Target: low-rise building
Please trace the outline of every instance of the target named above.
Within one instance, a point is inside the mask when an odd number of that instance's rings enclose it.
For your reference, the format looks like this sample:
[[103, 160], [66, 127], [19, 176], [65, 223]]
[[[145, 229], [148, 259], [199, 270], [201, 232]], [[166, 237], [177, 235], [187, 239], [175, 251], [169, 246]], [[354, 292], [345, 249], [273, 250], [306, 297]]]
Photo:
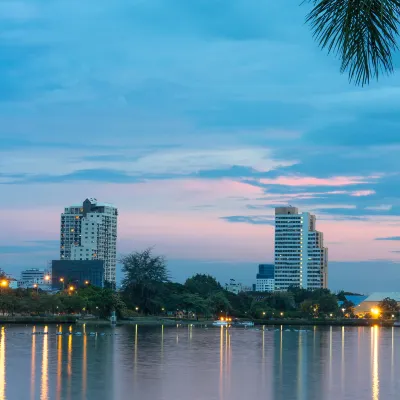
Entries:
[[50, 272], [44, 269], [33, 268], [21, 271], [20, 279], [18, 282], [18, 287], [27, 289], [30, 288], [38, 288], [42, 290], [47, 290], [45, 291], [51, 290], [51, 276]]
[[242, 283], [238, 282], [237, 283], [235, 279], [230, 279], [230, 280], [229, 284], [225, 284], [225, 289], [230, 292], [235, 294], [239, 294], [240, 292], [251, 291], [251, 287], [245, 286]]
[[275, 283], [274, 274], [275, 268], [273, 264], [260, 264], [258, 268], [259, 268], [259, 272], [256, 276], [256, 291], [259, 292], [273, 292], [275, 288]]
[[383, 300], [387, 298], [394, 299], [397, 303], [400, 308], [400, 292], [375, 292], [370, 295], [363, 301], [359, 305], [355, 307], [354, 312], [356, 315], [361, 316], [368, 314], [374, 313], [374, 310], [379, 310], [379, 303]]
[[52, 260], [52, 288], [55, 290], [64, 288], [68, 284], [78, 287], [87, 284], [99, 287], [104, 287], [104, 260]]

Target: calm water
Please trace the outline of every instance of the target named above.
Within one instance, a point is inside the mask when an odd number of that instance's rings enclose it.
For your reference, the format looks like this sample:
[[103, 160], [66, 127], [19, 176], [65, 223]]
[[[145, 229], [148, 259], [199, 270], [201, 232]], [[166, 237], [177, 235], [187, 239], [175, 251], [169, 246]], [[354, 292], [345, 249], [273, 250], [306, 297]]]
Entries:
[[[113, 328], [89, 328], [98, 332], [106, 332], [106, 336], [55, 336], [56, 326], [43, 327], [7, 326], [0, 329], [0, 400], [37, 399], [89, 399], [184, 400], [263, 399], [286, 400], [294, 399], [315, 400], [327, 399], [379, 400], [400, 398], [400, 328], [311, 328], [306, 332], [265, 329], [259, 330], [189, 327], [148, 327], [128, 326]], [[31, 335], [32, 329], [38, 331], [49, 330], [49, 335]], [[69, 326], [62, 326], [65, 333]]]

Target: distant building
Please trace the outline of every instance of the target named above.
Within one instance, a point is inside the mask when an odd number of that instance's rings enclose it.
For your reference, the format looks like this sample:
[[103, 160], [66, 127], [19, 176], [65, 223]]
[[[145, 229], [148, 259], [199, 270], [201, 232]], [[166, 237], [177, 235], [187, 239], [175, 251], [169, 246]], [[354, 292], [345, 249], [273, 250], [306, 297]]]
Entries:
[[104, 287], [104, 260], [52, 260], [52, 289], [61, 289], [67, 285], [71, 284], [76, 287], [85, 286], [83, 285], [88, 284], [99, 287]]
[[362, 301], [360, 304], [355, 307], [354, 312], [357, 315], [361, 316], [371, 312], [372, 309], [378, 308], [379, 303], [386, 298], [394, 299], [398, 304], [400, 308], [400, 292], [374, 292]]
[[256, 291], [259, 292], [273, 292], [275, 288], [274, 269], [275, 269], [273, 264], [260, 264], [259, 267], [259, 271], [257, 275], [256, 276]]
[[37, 286], [39, 289], [46, 290], [51, 290], [51, 275], [49, 271], [43, 269], [31, 268], [33, 269], [28, 269], [21, 272], [20, 279], [18, 282], [18, 287], [27, 289], [28, 288], [32, 288]]
[[236, 280], [231, 278], [229, 284], [226, 284], [225, 287], [227, 291], [237, 294], [243, 291], [243, 285], [240, 283], [236, 282]]
[[279, 207], [275, 209], [275, 290], [280, 291], [286, 290], [291, 286], [314, 290], [315, 289], [326, 288], [328, 283], [328, 249], [323, 246], [323, 233], [316, 230], [316, 217], [308, 212], [299, 213], [297, 208], [289, 206], [290, 207]]
[[88, 198], [82, 204], [74, 205], [65, 208], [64, 213], [61, 214], [60, 239], [60, 260], [104, 260], [104, 279], [115, 286], [116, 284], [116, 253], [117, 231], [117, 220], [118, 212], [116, 207], [108, 203], [102, 203], [93, 198]]

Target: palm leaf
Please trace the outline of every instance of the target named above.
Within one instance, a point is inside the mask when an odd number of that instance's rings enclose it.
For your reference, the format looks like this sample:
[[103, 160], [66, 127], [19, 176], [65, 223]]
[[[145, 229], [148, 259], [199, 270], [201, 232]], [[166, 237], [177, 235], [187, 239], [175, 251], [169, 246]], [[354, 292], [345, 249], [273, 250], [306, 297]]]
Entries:
[[388, 74], [393, 73], [392, 53], [398, 49], [397, 41], [399, 32], [400, 0], [304, 0], [313, 3], [313, 8], [307, 16], [306, 21], [311, 27], [314, 37], [322, 48], [326, 48], [330, 52], [335, 53], [341, 61], [341, 73], [348, 72], [350, 81], [363, 86], [373, 78], [378, 79], [382, 72]]

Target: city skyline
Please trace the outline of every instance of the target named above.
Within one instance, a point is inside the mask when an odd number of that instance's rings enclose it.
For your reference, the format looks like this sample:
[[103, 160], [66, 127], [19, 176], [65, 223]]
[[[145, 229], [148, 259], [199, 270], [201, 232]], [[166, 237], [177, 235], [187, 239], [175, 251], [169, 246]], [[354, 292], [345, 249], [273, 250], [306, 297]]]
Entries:
[[[120, 212], [118, 249], [121, 254], [155, 245], [157, 252], [168, 257], [173, 276], [180, 280], [195, 271], [214, 273], [222, 282], [232, 278], [250, 284], [260, 263], [273, 262], [273, 207], [292, 204], [318, 216], [318, 229], [323, 231], [330, 258], [330, 288], [369, 291], [396, 290], [395, 283], [400, 277], [400, 213], [399, 136], [400, 73], [364, 88], [354, 87], [338, 72], [339, 62], [318, 49], [303, 21], [308, 6], [299, 7], [288, 0], [266, 4], [253, 0], [233, 0], [227, 4], [205, 1], [200, 3], [174, 0], [168, 6], [158, 1], [111, 4], [89, 1], [69, 4], [56, 0], [51, 5], [35, 1], [1, 2], [0, 17], [4, 31], [0, 45], [4, 62], [0, 63], [0, 227], [0, 264], [8, 272], [17, 274], [22, 269], [30, 267], [44, 268], [49, 260], [58, 258], [59, 208], [91, 196], [117, 205]], [[400, 67], [399, 54], [394, 56], [395, 69]]]

